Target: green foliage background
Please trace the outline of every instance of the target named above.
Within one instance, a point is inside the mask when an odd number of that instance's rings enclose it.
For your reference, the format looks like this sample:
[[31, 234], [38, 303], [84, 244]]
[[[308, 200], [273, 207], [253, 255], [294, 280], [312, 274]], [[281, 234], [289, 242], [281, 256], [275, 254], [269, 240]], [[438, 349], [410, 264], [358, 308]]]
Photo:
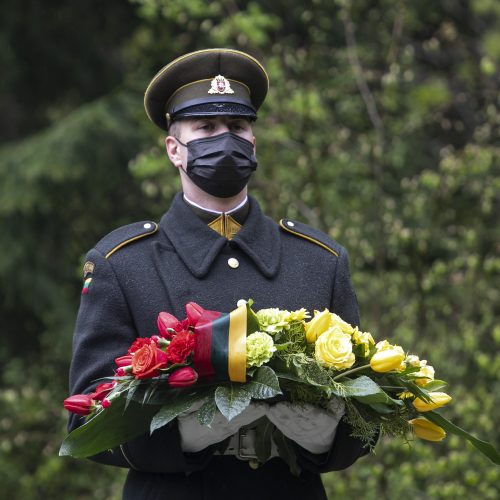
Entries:
[[[125, 472], [87, 462], [58, 458], [57, 451], [64, 434], [66, 415], [61, 403], [66, 395], [73, 323], [78, 305], [83, 255], [101, 236], [123, 223], [162, 216], [179, 185], [162, 149], [162, 135], [146, 120], [141, 99], [148, 80], [161, 66], [186, 51], [216, 46], [243, 49], [266, 62], [272, 86], [255, 128], [260, 166], [251, 189], [271, 216], [296, 218], [327, 232], [348, 248], [364, 326], [379, 339], [387, 337], [435, 365], [438, 377], [448, 380], [455, 401], [443, 412], [456, 423], [499, 446], [498, 411], [500, 404], [500, 242], [499, 237], [500, 173], [500, 4], [495, 0], [419, 0], [244, 1], [158, 0], [7, 1], [0, 22], [0, 58], [4, 72], [0, 84], [2, 109], [0, 159], [0, 360], [2, 367], [0, 393], [0, 482], [5, 498], [118, 499]], [[330, 498], [388, 499], [407, 497], [418, 499], [499, 498], [500, 471], [463, 441], [451, 437], [439, 444], [383, 440], [372, 455], [348, 470], [323, 476]]]

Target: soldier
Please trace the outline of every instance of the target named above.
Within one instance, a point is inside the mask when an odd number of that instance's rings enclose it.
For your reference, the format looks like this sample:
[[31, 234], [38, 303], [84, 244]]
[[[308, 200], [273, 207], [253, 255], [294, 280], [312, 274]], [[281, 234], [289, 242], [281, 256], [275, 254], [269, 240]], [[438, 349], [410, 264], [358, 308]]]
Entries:
[[[162, 68], [147, 87], [144, 103], [148, 117], [166, 133], [166, 152], [181, 176], [182, 189], [158, 224], [148, 220], [124, 226], [108, 234], [88, 253], [84, 269], [85, 283], [74, 336], [74, 353], [70, 373], [71, 394], [92, 392], [98, 379], [114, 372], [114, 359], [124, 354], [136, 337], [148, 337], [156, 331], [156, 317], [161, 310], [183, 318], [183, 305], [192, 300], [207, 309], [230, 312], [241, 298], [254, 298], [255, 308], [278, 307], [291, 310], [305, 307], [309, 310], [329, 308], [354, 325], [359, 325], [358, 308], [349, 275], [347, 251], [328, 236], [299, 222], [284, 219], [277, 224], [262, 213], [257, 202], [247, 195], [247, 184], [257, 165], [252, 125], [269, 87], [268, 75], [262, 65], [247, 53], [226, 49], [207, 49], [184, 55]], [[155, 432], [92, 458], [98, 462], [130, 468], [124, 490], [124, 499], [245, 499], [249, 498], [326, 499], [319, 473], [347, 468], [368, 451], [360, 441], [350, 436], [351, 428], [342, 418], [342, 407], [336, 412], [282, 402], [273, 404], [253, 404], [230, 424], [219, 414], [210, 429], [202, 428], [190, 413]], [[252, 439], [242, 440], [241, 427], [249, 437], [252, 423], [266, 414], [288, 439], [297, 454], [301, 476], [292, 475], [287, 464], [277, 456], [256, 468]], [[223, 455], [216, 451], [216, 444], [229, 437], [231, 444]], [[82, 423], [74, 414], [69, 422], [70, 431]]]

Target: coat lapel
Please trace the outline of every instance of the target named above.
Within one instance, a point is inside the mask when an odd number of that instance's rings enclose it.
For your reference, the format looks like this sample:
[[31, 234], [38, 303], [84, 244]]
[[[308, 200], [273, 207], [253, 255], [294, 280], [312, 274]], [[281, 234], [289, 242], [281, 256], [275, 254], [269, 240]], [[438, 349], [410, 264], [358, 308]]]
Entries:
[[251, 258], [264, 276], [271, 278], [275, 276], [279, 269], [281, 254], [281, 249], [280, 230], [278, 225], [273, 221], [262, 213], [258, 204], [253, 198], [249, 197], [250, 209], [246, 220], [242, 228], [235, 236], [231, 243], [238, 246], [243, 251]]

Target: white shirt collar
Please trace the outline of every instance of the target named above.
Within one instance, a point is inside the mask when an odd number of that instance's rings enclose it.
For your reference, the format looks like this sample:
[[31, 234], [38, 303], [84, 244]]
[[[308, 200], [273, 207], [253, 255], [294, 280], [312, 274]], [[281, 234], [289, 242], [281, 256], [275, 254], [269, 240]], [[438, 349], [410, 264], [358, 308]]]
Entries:
[[226, 214], [230, 214], [236, 211], [242, 207], [246, 204], [248, 200], [248, 196], [245, 196], [245, 199], [239, 204], [234, 208], [226, 212], [213, 210], [214, 209], [209, 209], [202, 206], [189, 199], [184, 193], [183, 197], [185, 201], [191, 205], [208, 212], [213, 213], [219, 215], [224, 213]]

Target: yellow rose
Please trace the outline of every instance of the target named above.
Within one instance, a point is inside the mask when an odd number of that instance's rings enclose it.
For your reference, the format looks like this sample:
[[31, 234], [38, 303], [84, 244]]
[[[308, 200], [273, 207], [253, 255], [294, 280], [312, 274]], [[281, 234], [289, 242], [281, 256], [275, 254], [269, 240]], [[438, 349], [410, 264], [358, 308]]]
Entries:
[[334, 313], [330, 313], [330, 327], [339, 326], [344, 333], [352, 335], [354, 333], [355, 329], [348, 323], [341, 318], [341, 317]]
[[330, 312], [325, 307], [325, 310], [321, 312], [317, 311], [314, 311], [314, 316], [311, 321], [305, 324], [305, 327], [307, 342], [312, 343], [316, 341], [319, 336], [329, 329], [330, 325]]
[[316, 341], [315, 348], [315, 356], [317, 361], [324, 366], [339, 370], [349, 368], [355, 363], [355, 356], [352, 350], [351, 336], [343, 332], [341, 328], [337, 325], [322, 333]]
[[429, 397], [431, 398], [431, 402], [428, 403], [417, 397], [413, 402], [414, 407], [420, 412], [424, 412], [433, 410], [443, 406], [449, 403], [453, 398], [447, 394], [443, 392], [430, 392]]
[[412, 424], [413, 430], [416, 436], [420, 438], [425, 440], [438, 442], [446, 437], [446, 432], [439, 426], [431, 422], [424, 418], [416, 418], [409, 421], [410, 424]]
[[[405, 362], [404, 364], [405, 354], [403, 350], [400, 346], [392, 346], [386, 340], [381, 342], [377, 343], [377, 351], [370, 360], [370, 365], [373, 371], [380, 372], [387, 372], [393, 370], [401, 370], [405, 368]], [[378, 348], [380, 344], [381, 349]]]

